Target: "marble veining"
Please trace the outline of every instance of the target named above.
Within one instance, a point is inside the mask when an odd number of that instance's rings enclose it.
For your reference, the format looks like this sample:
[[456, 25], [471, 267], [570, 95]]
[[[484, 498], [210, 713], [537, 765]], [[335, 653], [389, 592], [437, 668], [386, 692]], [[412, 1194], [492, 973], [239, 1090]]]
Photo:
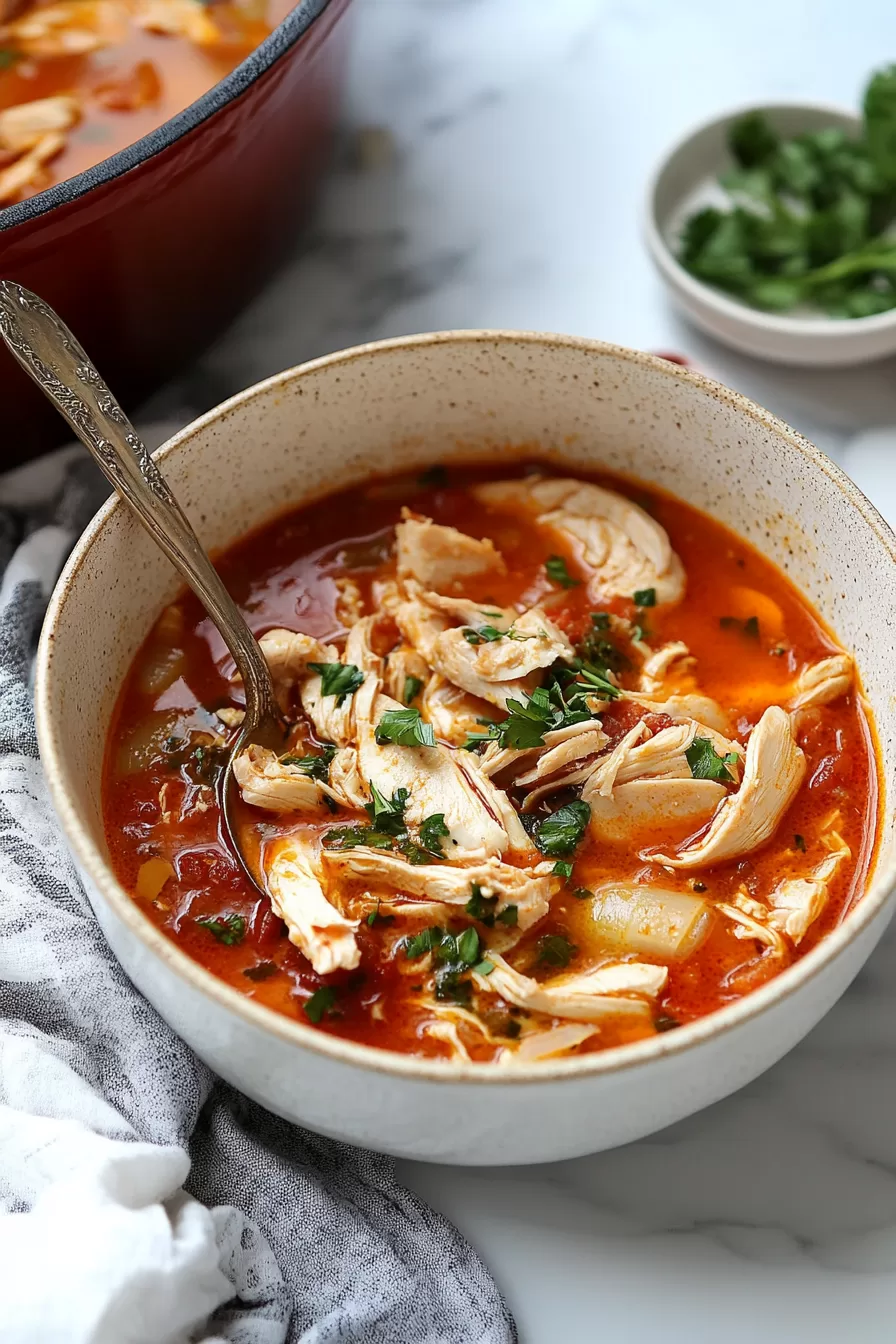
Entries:
[[[896, 520], [896, 360], [855, 370], [809, 372], [776, 368], [727, 351], [686, 326], [669, 307], [640, 240], [641, 203], [649, 169], [666, 144], [693, 122], [748, 99], [803, 96], [854, 105], [868, 70], [896, 54], [896, 11], [883, 0], [753, 0], [749, 7], [699, 0], [356, 0], [355, 46], [342, 140], [313, 220], [285, 271], [196, 366], [145, 408], [147, 416], [179, 418], [289, 364], [362, 340], [434, 328], [496, 326], [565, 330], [655, 350], [676, 350], [791, 421], [845, 466], [892, 522]], [[452, 1217], [482, 1252], [505, 1291], [526, 1344], [640, 1343], [661, 1336], [671, 1344], [891, 1341], [896, 1331], [896, 940], [893, 929], [844, 998], [800, 1047], [748, 1089], [689, 1120], [625, 1149], [561, 1164], [524, 1170], [446, 1169], [403, 1163], [406, 1181]]]

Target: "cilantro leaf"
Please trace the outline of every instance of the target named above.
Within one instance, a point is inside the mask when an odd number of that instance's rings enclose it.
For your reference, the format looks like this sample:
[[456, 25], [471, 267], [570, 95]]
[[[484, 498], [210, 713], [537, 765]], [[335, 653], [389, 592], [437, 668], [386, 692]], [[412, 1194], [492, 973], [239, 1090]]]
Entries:
[[325, 1014], [331, 1015], [337, 1000], [337, 993], [334, 987], [327, 985], [321, 985], [303, 1004], [305, 1014], [312, 1023], [319, 1024]]
[[322, 843], [325, 849], [343, 850], [361, 846], [385, 849], [392, 849], [395, 836], [370, 826], [353, 825], [331, 829], [322, 836]]
[[509, 927], [516, 927], [518, 924], [518, 906], [515, 904], [508, 904], [504, 908], [496, 917], [497, 921], [502, 923]]
[[693, 778], [713, 780], [730, 783], [736, 782], [730, 767], [737, 766], [739, 759], [738, 754], [734, 752], [721, 756], [717, 753], [710, 739], [695, 737], [691, 746], [687, 748], [685, 754]]
[[498, 897], [483, 897], [479, 884], [473, 882], [471, 896], [465, 907], [465, 912], [488, 927], [493, 927], [495, 920], [495, 914]]
[[324, 750], [322, 754], [301, 756], [293, 755], [286, 755], [281, 758], [281, 764], [296, 770], [317, 780], [326, 782], [328, 778], [329, 764], [335, 753], [336, 748], [332, 747]]
[[479, 628], [465, 627], [461, 632], [466, 641], [472, 645], [477, 645], [497, 641], [504, 637], [504, 633], [491, 625], [485, 625]]
[[409, 705], [417, 696], [421, 690], [424, 684], [422, 679], [412, 675], [408, 675], [405, 679], [402, 698], [405, 705]]
[[653, 587], [634, 591], [633, 600], [635, 605], [640, 608], [653, 608], [656, 604], [656, 591]]
[[442, 840], [450, 835], [450, 831], [445, 822], [444, 814], [436, 813], [425, 817], [419, 825], [419, 837], [420, 843], [425, 850], [440, 858], [444, 858], [444, 850]]
[[370, 786], [372, 801], [364, 807], [375, 829], [385, 834], [398, 837], [405, 833], [404, 811], [410, 792], [404, 788], [397, 789], [390, 800], [386, 799], [371, 781]]
[[498, 726], [499, 739], [502, 746], [518, 749], [527, 749], [544, 745], [544, 732], [547, 731], [553, 717], [553, 710], [548, 692], [538, 687], [526, 703], [512, 699], [507, 702], [508, 717]]
[[312, 662], [307, 665], [320, 675], [322, 694], [326, 696], [332, 695], [337, 697], [336, 704], [340, 705], [347, 696], [354, 694], [364, 681], [364, 675], [355, 665], [336, 662], [328, 663], [316, 663]]
[[230, 946], [240, 944], [245, 936], [247, 925], [247, 921], [243, 916], [232, 913], [213, 916], [200, 916], [195, 919], [195, 923], [209, 931], [216, 940], [225, 945]]
[[561, 968], [566, 967], [578, 952], [578, 948], [569, 941], [565, 936], [558, 934], [549, 934], [541, 937], [538, 941], [538, 962]]
[[581, 585], [581, 580], [570, 575], [565, 558], [559, 555], [551, 555], [545, 563], [545, 571], [552, 582], [565, 589]]
[[804, 853], [806, 852], [806, 845], [805, 838], [800, 834], [794, 834], [794, 845], [797, 850]]
[[495, 967], [495, 963], [486, 958], [473, 966], [473, 971], [476, 973], [486, 977], [491, 974]]
[[576, 899], [583, 900], [591, 899], [594, 893], [586, 887], [581, 886], [574, 889], [572, 894]]
[[552, 870], [552, 874], [561, 877], [565, 880], [571, 878], [573, 870], [573, 864], [567, 861], [558, 860], [555, 864]]
[[777, 135], [769, 125], [764, 115], [759, 111], [746, 114], [733, 122], [728, 131], [728, 146], [735, 160], [744, 168], [753, 168], [768, 162], [776, 152], [780, 143]]
[[589, 613], [592, 624], [596, 630], [604, 631], [610, 628], [610, 615], [606, 612], [601, 611]]
[[863, 106], [865, 139], [870, 159], [883, 183], [889, 185], [896, 183], [896, 67], [890, 66], [875, 73], [866, 89]]
[[470, 927], [463, 931], [456, 939], [457, 954], [461, 961], [470, 966], [474, 965], [479, 959], [480, 940], [479, 935], [474, 928]]
[[550, 857], [562, 857], [572, 854], [582, 839], [591, 816], [591, 809], [587, 803], [577, 800], [566, 804], [539, 823], [533, 835], [534, 843], [543, 854]]
[[404, 948], [406, 959], [416, 959], [434, 950], [441, 942], [445, 935], [445, 931], [439, 926], [429, 926], [418, 933], [410, 936], [405, 940]]
[[415, 706], [409, 708], [385, 711], [378, 723], [375, 732], [375, 739], [378, 744], [390, 742], [404, 746], [424, 746], [431, 747], [435, 745], [435, 735], [433, 725], [423, 721], [419, 711]]

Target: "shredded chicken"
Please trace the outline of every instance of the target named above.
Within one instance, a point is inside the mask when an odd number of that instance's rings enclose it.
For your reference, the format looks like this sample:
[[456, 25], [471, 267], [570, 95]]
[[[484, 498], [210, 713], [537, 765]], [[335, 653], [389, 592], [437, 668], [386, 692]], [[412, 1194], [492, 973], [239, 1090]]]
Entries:
[[469, 735], [483, 732], [483, 719], [491, 720], [494, 716], [494, 709], [489, 703], [471, 695], [437, 673], [429, 674], [427, 669], [425, 676], [425, 684], [420, 701], [420, 708], [423, 718], [432, 724], [437, 737], [455, 746], [462, 746]]
[[506, 1049], [498, 1062], [504, 1065], [508, 1065], [534, 1062], [538, 1060], [557, 1057], [568, 1053], [595, 1035], [597, 1027], [571, 1022], [545, 1030], [531, 1032], [522, 1039], [517, 1049], [512, 1051]]
[[[420, 681], [421, 689], [427, 686], [430, 674], [428, 665], [415, 649], [403, 647], [388, 654], [385, 670], [385, 691], [391, 698], [403, 704], [416, 701], [416, 694], [410, 701], [406, 695], [409, 677]], [[438, 736], [447, 736], [440, 732]]]
[[329, 766], [329, 784], [323, 790], [338, 804], [360, 811], [370, 802], [370, 791], [360, 771], [357, 750], [353, 747], [344, 747], [336, 752]]
[[647, 513], [623, 496], [589, 483], [568, 479], [529, 477], [521, 480], [497, 481], [473, 487], [471, 492], [483, 502], [497, 508], [515, 507], [526, 511], [541, 525], [551, 527], [574, 546], [583, 563], [594, 572], [589, 591], [594, 597], [631, 596], [638, 590], [654, 588], [658, 603], [678, 602], [684, 594], [685, 580], [682, 564], [672, 550], [665, 530]]
[[770, 894], [772, 908], [768, 916], [768, 926], [787, 935], [792, 943], [798, 944], [824, 909], [829, 898], [831, 881], [840, 865], [851, 857], [851, 850], [837, 832], [829, 838], [830, 852], [814, 869], [810, 877], [783, 879]]
[[80, 114], [80, 104], [76, 98], [66, 95], [56, 95], [0, 110], [0, 148], [14, 154], [20, 154], [37, 146], [48, 132], [66, 132], [78, 121]]
[[134, 15], [134, 23], [148, 31], [164, 35], [183, 37], [200, 45], [211, 45], [221, 40], [221, 31], [209, 15], [208, 7], [199, 0], [138, 0]]
[[65, 134], [57, 131], [50, 131], [40, 137], [37, 143], [8, 167], [0, 171], [0, 204], [14, 200], [25, 188], [41, 186], [44, 181], [45, 164], [61, 152], [65, 144]]
[[234, 707], [225, 706], [214, 711], [216, 716], [227, 728], [231, 728], [239, 727], [243, 722], [245, 718], [245, 710]]
[[323, 851], [327, 864], [407, 896], [415, 896], [448, 904], [465, 906], [470, 899], [473, 885], [477, 885], [485, 898], [498, 897], [498, 911], [509, 905], [517, 905], [519, 929], [525, 930], [547, 913], [549, 899], [557, 885], [557, 879], [551, 876], [553, 864], [546, 862], [527, 869], [518, 868], [493, 857], [484, 862], [461, 866], [445, 862], [413, 866], [393, 853], [360, 846], [351, 849]]
[[347, 630], [364, 616], [364, 605], [362, 595], [357, 583], [349, 577], [341, 576], [334, 580], [337, 591], [337, 597], [335, 605], [335, 616]]
[[308, 662], [336, 661], [337, 653], [334, 648], [321, 645], [319, 641], [307, 635], [279, 628], [264, 633], [259, 642], [261, 650], [269, 667], [278, 697], [283, 705], [287, 703], [289, 694], [297, 683], [306, 675]]
[[623, 696], [655, 714], [664, 714], [677, 722], [693, 721], [700, 727], [712, 729], [716, 733], [726, 737], [730, 736], [731, 726], [728, 716], [718, 703], [710, 697], [697, 692], [671, 695], [665, 699], [642, 693], [625, 691]]
[[598, 1022], [609, 1015], [647, 1014], [650, 1010], [647, 1000], [655, 998], [664, 988], [668, 975], [668, 968], [635, 962], [610, 964], [582, 974], [567, 976], [542, 984], [513, 969], [499, 954], [488, 953], [494, 969], [488, 973], [474, 969], [473, 978], [478, 987], [520, 1007], [575, 1021]]
[[358, 966], [361, 955], [354, 935], [360, 921], [347, 919], [327, 900], [320, 882], [319, 865], [310, 843], [296, 835], [280, 841], [265, 867], [266, 881], [273, 910], [286, 924], [290, 939], [306, 957], [319, 975], [326, 975], [338, 969], [352, 970]]
[[644, 856], [673, 867], [690, 868], [718, 863], [753, 851], [770, 838], [800, 787], [806, 770], [805, 756], [794, 740], [788, 715], [781, 708], [773, 706], [766, 710], [749, 739], [742, 783], [739, 790], [721, 803], [705, 835], [694, 845], [671, 855], [660, 853]]
[[789, 708], [794, 711], [828, 704], [847, 692], [852, 684], [854, 672], [853, 660], [847, 653], [841, 653], [804, 668], [794, 683]]
[[665, 644], [649, 656], [642, 666], [640, 676], [640, 690], [651, 695], [660, 690], [669, 676], [671, 668], [678, 663], [683, 669], [692, 665], [694, 661], [686, 644], [678, 641]]
[[278, 813], [311, 810], [320, 806], [322, 799], [321, 789], [317, 781], [294, 767], [282, 763], [273, 751], [257, 745], [249, 745], [234, 759], [233, 773], [244, 801], [253, 806]]
[[457, 581], [488, 573], [505, 573], [506, 564], [490, 539], [478, 540], [452, 527], [441, 526], [426, 518], [415, 518], [404, 508], [401, 521], [395, 528], [397, 547], [397, 572], [400, 580], [414, 579], [425, 587], [439, 591], [449, 590]]
[[127, 33], [126, 17], [121, 7], [112, 0], [63, 0], [62, 3], [30, 7], [20, 16], [0, 29], [0, 39], [11, 39], [25, 55], [37, 58], [82, 56], [125, 40]]

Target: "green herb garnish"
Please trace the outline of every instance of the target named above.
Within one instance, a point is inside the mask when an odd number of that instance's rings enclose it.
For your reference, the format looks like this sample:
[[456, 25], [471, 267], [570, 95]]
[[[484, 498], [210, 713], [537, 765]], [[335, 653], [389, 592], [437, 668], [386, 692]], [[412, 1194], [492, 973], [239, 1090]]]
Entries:
[[590, 805], [580, 800], [566, 804], [538, 824], [533, 835], [534, 842], [540, 851], [550, 857], [565, 856], [573, 853], [583, 837], [591, 815]]
[[465, 907], [465, 912], [488, 927], [493, 927], [495, 920], [495, 914], [498, 897], [483, 897], [479, 884], [473, 883], [471, 891], [471, 896]]
[[518, 906], [515, 904], [508, 904], [496, 916], [497, 921], [504, 924], [509, 927], [516, 927], [518, 924]]
[[581, 585], [581, 580], [570, 575], [565, 558], [558, 555], [552, 555], [545, 561], [545, 571], [552, 582], [565, 589]]
[[261, 982], [275, 975], [280, 969], [277, 964], [271, 961], [262, 961], [251, 967], [245, 968], [242, 973], [247, 978], [254, 982]]
[[797, 850], [804, 853], [806, 852], [806, 843], [804, 837], [800, 834], [794, 834], [794, 845]]
[[291, 768], [320, 781], [327, 781], [330, 763], [336, 751], [336, 746], [328, 745], [323, 748], [321, 755], [310, 755], [300, 756], [288, 754], [281, 758], [281, 764]]
[[406, 959], [416, 959], [431, 951], [440, 944], [446, 932], [439, 926], [429, 926], [417, 934], [411, 935], [405, 940], [404, 948]]
[[575, 888], [572, 894], [576, 899], [583, 900], [591, 899], [594, 893], [586, 887], [582, 886]]
[[385, 834], [398, 837], [406, 832], [404, 812], [410, 792], [405, 788], [398, 788], [390, 799], [386, 799], [371, 781], [370, 786], [372, 801], [364, 807], [375, 829]]
[[483, 643], [499, 641], [505, 634], [489, 624], [478, 628], [467, 627], [463, 628], [461, 633], [467, 642], [475, 646]]
[[541, 937], [538, 941], [538, 958], [539, 962], [558, 967], [566, 967], [574, 957], [578, 950], [565, 936], [558, 934], [549, 934]]
[[419, 841], [423, 848], [431, 854], [440, 858], [444, 858], [444, 850], [442, 840], [450, 835], [450, 831], [445, 822], [444, 814], [436, 814], [427, 815], [419, 825]]
[[685, 754], [693, 778], [733, 783], [737, 780], [730, 769], [739, 763], [738, 753], [732, 752], [728, 753], [723, 757], [717, 753], [710, 739], [696, 737], [691, 746], [687, 748]]
[[573, 868], [573, 864], [567, 861], [558, 860], [553, 867], [552, 874], [561, 877], [566, 880], [572, 876]]
[[231, 913], [222, 915], [196, 917], [195, 923], [209, 931], [217, 941], [228, 946], [236, 945], [242, 942], [247, 928], [247, 921], [243, 916]]
[[422, 679], [412, 675], [408, 675], [405, 679], [402, 697], [404, 705], [410, 705], [420, 692], [424, 684]]
[[305, 1014], [312, 1023], [319, 1024], [325, 1014], [331, 1015], [337, 1000], [336, 990], [331, 985], [322, 985], [303, 1004]]
[[673, 1017], [666, 1015], [661, 1015], [654, 1020], [654, 1025], [657, 1032], [664, 1032], [678, 1028], [681, 1024], [678, 1020]]
[[640, 608], [653, 608], [656, 604], [656, 591], [653, 587], [635, 591], [633, 595], [633, 601], [636, 606]]
[[421, 746], [431, 747], [435, 745], [435, 736], [432, 724], [424, 722], [417, 707], [385, 711], [378, 723], [375, 732], [375, 740], [379, 745], [389, 742], [408, 747]]
[[336, 662], [328, 663], [316, 663], [312, 662], [307, 665], [321, 676], [321, 693], [326, 696], [332, 695], [336, 697], [337, 707], [361, 686], [364, 680], [364, 675], [355, 665]]
[[495, 963], [486, 958], [474, 965], [473, 970], [474, 972], [486, 977], [491, 974], [495, 967]]
[[605, 631], [610, 628], [610, 614], [602, 611], [600, 612], [594, 612], [590, 613], [590, 617], [592, 624], [596, 630]]

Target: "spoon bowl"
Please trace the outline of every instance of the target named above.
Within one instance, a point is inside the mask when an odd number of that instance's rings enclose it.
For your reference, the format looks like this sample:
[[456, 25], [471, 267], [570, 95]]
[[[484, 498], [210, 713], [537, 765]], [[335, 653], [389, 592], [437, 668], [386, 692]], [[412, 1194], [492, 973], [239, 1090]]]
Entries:
[[149, 451], [76, 338], [51, 307], [32, 292], [11, 281], [0, 281], [0, 335], [17, 361], [68, 422], [115, 489], [200, 600], [232, 656], [243, 681], [246, 706], [244, 721], [229, 751], [226, 767], [220, 779], [220, 803], [228, 842], [248, 878], [266, 895], [263, 878], [242, 852], [234, 805], [239, 790], [232, 769], [237, 755], [254, 744], [282, 753], [287, 730], [278, 706], [270, 671], [260, 648]]

